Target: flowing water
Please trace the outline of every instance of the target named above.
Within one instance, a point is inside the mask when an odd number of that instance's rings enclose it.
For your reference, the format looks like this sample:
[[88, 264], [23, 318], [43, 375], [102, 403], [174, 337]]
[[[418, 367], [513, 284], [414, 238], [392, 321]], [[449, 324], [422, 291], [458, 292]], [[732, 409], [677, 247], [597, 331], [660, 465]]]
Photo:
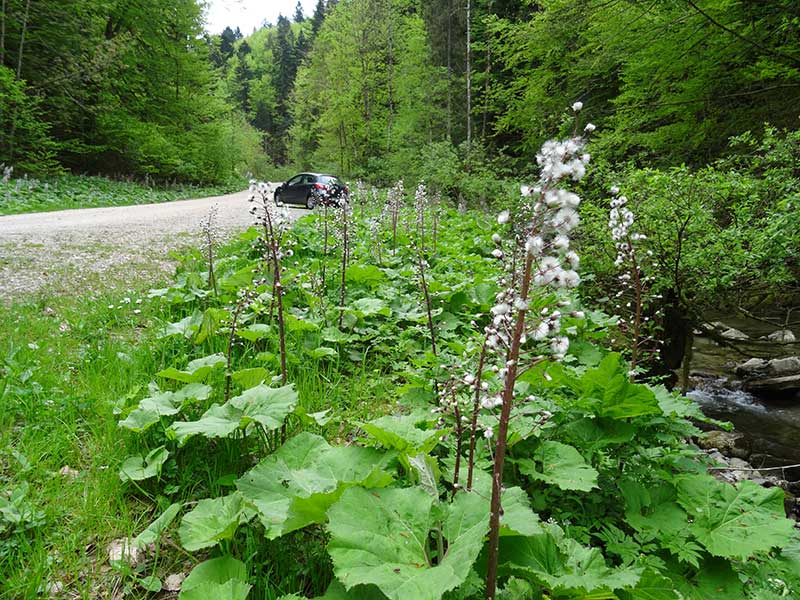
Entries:
[[[781, 397], [757, 397], [741, 389], [741, 383], [733, 373], [733, 366], [754, 356], [775, 357], [800, 354], [800, 346], [768, 346], [764, 344], [743, 345], [741, 351], [720, 346], [708, 338], [697, 337], [694, 345], [692, 389], [688, 395], [698, 403], [706, 415], [721, 420], [732, 422], [737, 432], [743, 433], [747, 436], [751, 450], [750, 462], [755, 466], [775, 466], [800, 463], [800, 395], [788, 394]], [[777, 329], [761, 322], [727, 317], [718, 319], [746, 333], [754, 338], [768, 334]]]

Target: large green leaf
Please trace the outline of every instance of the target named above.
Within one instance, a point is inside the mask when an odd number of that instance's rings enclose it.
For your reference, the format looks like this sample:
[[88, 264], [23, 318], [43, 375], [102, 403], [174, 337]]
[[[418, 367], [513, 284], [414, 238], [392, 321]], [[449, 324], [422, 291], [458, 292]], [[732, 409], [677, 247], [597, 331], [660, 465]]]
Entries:
[[295, 409], [298, 399], [297, 393], [290, 384], [276, 389], [262, 384], [247, 390], [223, 405], [214, 405], [196, 421], [173, 423], [169, 431], [182, 446], [193, 435], [202, 435], [209, 438], [227, 437], [238, 429], [244, 429], [253, 422], [258, 423], [268, 431], [272, 431], [281, 427], [286, 416]]
[[353, 302], [352, 305], [355, 311], [363, 317], [367, 317], [378, 314], [385, 316], [391, 316], [391, 310], [384, 300], [377, 298], [362, 298]]
[[322, 437], [308, 433], [302, 433], [287, 441], [284, 445], [237, 481], [237, 487], [243, 496], [256, 507], [257, 514], [265, 529], [265, 534], [270, 540], [313, 523], [323, 523], [326, 519], [326, 512], [347, 487], [358, 484], [376, 487], [388, 485], [392, 480], [392, 475], [385, 470], [392, 457], [373, 449], [354, 446], [343, 446], [331, 447]]
[[687, 475], [679, 478], [677, 483], [678, 501], [692, 518], [689, 530], [712, 555], [744, 560], [757, 554], [786, 544], [790, 541], [794, 525], [793, 521], [785, 518], [783, 489], [777, 488], [764, 488], [750, 481], [741, 482], [737, 487], [720, 482], [708, 475]]
[[208, 398], [212, 390], [210, 386], [198, 383], [192, 383], [185, 386], [176, 392], [165, 391], [143, 399], [139, 403], [137, 407], [124, 420], [120, 421], [119, 426], [140, 433], [159, 421], [162, 416], [171, 416], [177, 414], [186, 403], [193, 400], [204, 400]]
[[610, 352], [601, 362], [599, 366], [586, 372], [581, 380], [581, 396], [585, 399], [590, 401], [598, 415], [618, 419], [628, 418], [648, 414], [660, 414], [661, 410], [655, 395], [647, 386], [630, 383], [626, 368], [619, 354]]
[[718, 558], [710, 557], [702, 565], [692, 577], [688, 577], [684, 574], [674, 574], [668, 571], [666, 574], [671, 577], [675, 589], [679, 591], [686, 600], [741, 600], [748, 597], [744, 590], [738, 574], [733, 568], [729, 561]]
[[182, 584], [179, 600], [246, 600], [251, 586], [246, 583], [247, 577], [247, 569], [244, 563], [229, 556], [208, 560], [196, 566]]
[[621, 600], [679, 600], [683, 597], [676, 590], [672, 581], [648, 569], [643, 574], [636, 586], [624, 591], [618, 593]]
[[195, 310], [192, 315], [186, 317], [180, 321], [167, 324], [159, 337], [167, 337], [175, 335], [181, 335], [190, 340], [196, 334], [203, 320], [203, 315], [199, 310]]
[[122, 481], [142, 481], [159, 475], [163, 465], [169, 457], [169, 453], [164, 446], [160, 446], [149, 453], [144, 459], [139, 455], [128, 457], [124, 462], [119, 472], [119, 476]]
[[384, 416], [369, 422], [360, 424], [360, 427], [385, 448], [395, 449], [409, 456], [415, 456], [421, 453], [428, 453], [437, 445], [439, 438], [443, 436], [445, 432], [433, 428], [425, 429], [420, 428], [416, 425], [425, 424], [425, 417], [413, 414], [401, 416]]
[[333, 580], [323, 596], [318, 597], [314, 600], [385, 600], [386, 596], [375, 586], [357, 586], [351, 587], [348, 591], [338, 580]]
[[234, 371], [231, 375], [232, 380], [242, 389], [249, 389], [264, 383], [268, 379], [270, 378], [270, 374], [268, 370], [262, 367], [253, 367]]
[[643, 569], [630, 567], [614, 569], [607, 566], [599, 549], [585, 547], [573, 540], [565, 537], [559, 528], [550, 525], [549, 530], [542, 534], [524, 537], [505, 537], [500, 540], [500, 565], [504, 572], [527, 578], [560, 593], [580, 595], [603, 590], [610, 591], [634, 587], [638, 582]]
[[214, 404], [203, 414], [199, 420], [186, 422], [180, 421], [175, 421], [166, 433], [178, 441], [179, 445], [184, 445], [193, 435], [202, 435], [208, 438], [220, 438], [229, 436], [240, 427], [241, 412], [228, 403], [224, 405]]
[[[358, 486], [345, 491], [340, 500], [329, 510], [331, 539], [329, 549], [337, 577], [347, 589], [362, 584], [373, 584], [392, 600], [438, 600], [446, 592], [460, 585], [467, 577], [483, 545], [483, 540], [488, 528], [487, 501], [476, 493], [459, 493], [451, 504], [439, 505], [432, 496], [420, 488], [366, 490]], [[437, 565], [431, 566], [427, 549], [429, 533], [439, 526], [448, 545], [444, 557]]]
[[236, 334], [241, 337], [249, 341], [255, 342], [257, 340], [269, 337], [271, 330], [270, 324], [255, 323], [248, 326], [248, 327], [237, 329]]
[[598, 472], [586, 463], [584, 459], [574, 447], [555, 441], [544, 441], [537, 447], [532, 459], [518, 459], [520, 471], [533, 479], [540, 480], [566, 490], [573, 490], [588, 491], [597, 486]]
[[346, 281], [357, 283], [362, 283], [370, 287], [376, 287], [381, 283], [387, 279], [386, 274], [380, 269], [373, 265], [354, 264], [349, 266], [346, 271]]
[[183, 382], [188, 383], [200, 382], [207, 378], [213, 371], [220, 368], [226, 364], [226, 358], [221, 354], [215, 354], [191, 361], [188, 365], [186, 370], [179, 370], [173, 367], [161, 371], [157, 373], [158, 376]]
[[213, 546], [223, 539], [231, 539], [240, 523], [247, 520], [247, 513], [241, 494], [235, 493], [228, 496], [200, 500], [194, 509], [183, 517], [179, 530], [179, 535], [183, 546], [186, 550], [194, 551]]
[[172, 522], [180, 511], [183, 505], [180, 503], [173, 503], [154, 521], [133, 540], [133, 544], [139, 548], [143, 548], [150, 544], [154, 544], [160, 537], [163, 532]]

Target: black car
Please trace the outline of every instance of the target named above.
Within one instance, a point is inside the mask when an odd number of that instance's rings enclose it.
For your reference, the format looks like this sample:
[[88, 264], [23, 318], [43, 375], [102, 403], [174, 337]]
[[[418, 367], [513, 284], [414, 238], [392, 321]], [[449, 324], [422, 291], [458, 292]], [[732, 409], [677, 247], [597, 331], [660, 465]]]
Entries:
[[315, 173], [300, 173], [279, 186], [274, 193], [275, 203], [279, 205], [285, 203], [302, 205], [310, 209], [319, 204], [336, 206], [348, 199], [349, 191], [345, 184], [335, 176]]

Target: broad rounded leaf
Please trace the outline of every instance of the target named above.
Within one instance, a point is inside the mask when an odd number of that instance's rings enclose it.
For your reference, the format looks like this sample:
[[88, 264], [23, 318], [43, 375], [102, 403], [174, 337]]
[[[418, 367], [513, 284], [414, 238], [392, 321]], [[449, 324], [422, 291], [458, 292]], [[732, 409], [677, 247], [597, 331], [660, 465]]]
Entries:
[[783, 500], [784, 494], [781, 488], [764, 488], [750, 481], [742, 481], [738, 487], [723, 483], [708, 475], [687, 475], [677, 481], [678, 501], [692, 518], [689, 530], [712, 555], [744, 560], [757, 554], [786, 544], [790, 541], [795, 523], [785, 517]]
[[619, 597], [623, 600], [682, 600], [682, 596], [675, 590], [675, 587], [671, 580], [662, 576], [651, 570], [646, 570], [635, 587], [619, 592]]
[[295, 409], [298, 399], [297, 393], [291, 385], [275, 388], [261, 384], [246, 391], [223, 405], [215, 404], [196, 421], [173, 423], [169, 431], [182, 446], [193, 435], [202, 435], [209, 438], [227, 437], [238, 429], [244, 429], [253, 422], [257, 422], [270, 432], [281, 427], [286, 416]]
[[352, 305], [355, 311], [365, 318], [377, 314], [385, 316], [391, 316], [391, 310], [384, 300], [377, 298], [363, 298], [353, 302]]
[[136, 409], [131, 412], [126, 419], [120, 421], [119, 426], [140, 433], [159, 421], [162, 416], [171, 416], [177, 414], [186, 403], [192, 400], [203, 400], [209, 397], [211, 390], [210, 386], [198, 383], [192, 383], [185, 386], [176, 392], [165, 391], [143, 399], [139, 403]]
[[271, 332], [271, 327], [266, 324], [256, 323], [241, 329], [237, 329], [236, 334], [241, 337], [249, 341], [256, 341], [268, 337]]
[[162, 446], [150, 452], [144, 459], [139, 455], [132, 456], [125, 460], [119, 472], [119, 476], [122, 481], [142, 481], [156, 476], [160, 474], [161, 468], [168, 458], [170, 453]]
[[268, 370], [262, 367], [255, 367], [234, 371], [231, 375], [233, 381], [242, 389], [249, 389], [264, 383], [270, 376], [270, 374]]
[[229, 556], [226, 556], [205, 561], [195, 567], [182, 584], [179, 600], [246, 600], [251, 586], [246, 583], [247, 577], [247, 568], [242, 562]]
[[641, 568], [628, 567], [615, 569], [607, 566], [599, 549], [585, 547], [570, 538], [565, 538], [562, 531], [556, 527], [552, 527], [542, 535], [505, 537], [500, 540], [500, 562], [503, 572], [523, 576], [560, 593], [581, 597], [585, 593], [601, 590], [609, 591], [634, 587], [638, 583], [642, 572]]
[[599, 366], [586, 372], [580, 381], [582, 397], [591, 400], [598, 415], [618, 419], [626, 418], [649, 414], [660, 414], [661, 410], [655, 395], [647, 386], [631, 383], [625, 366], [619, 354], [610, 352], [601, 362]]
[[423, 421], [418, 415], [406, 415], [404, 416], [384, 416], [369, 422], [360, 424], [361, 428], [384, 447], [397, 450], [405, 454], [415, 456], [421, 453], [429, 453], [437, 444], [440, 437], [445, 434], [442, 430], [417, 428], [417, 424]]
[[[366, 490], [358, 486], [345, 491], [341, 498], [329, 511], [331, 539], [329, 549], [337, 578], [348, 588], [362, 584], [374, 584], [391, 600], [438, 600], [446, 592], [457, 587], [466, 579], [483, 545], [483, 540], [488, 528], [488, 505], [485, 499], [473, 493], [459, 493], [451, 504], [439, 506], [433, 497], [420, 488]], [[437, 518], [444, 514], [443, 534], [448, 544], [444, 557], [435, 567], [429, 564], [426, 546], [430, 530], [438, 526]]]
[[183, 517], [179, 530], [179, 535], [183, 546], [186, 550], [194, 551], [216, 545], [220, 540], [232, 538], [238, 526], [245, 516], [245, 509], [242, 497], [237, 492], [228, 496], [201, 500], [194, 509]]
[[150, 544], [154, 544], [160, 537], [163, 532], [172, 522], [180, 511], [183, 505], [180, 503], [173, 503], [153, 522], [133, 540], [133, 544], [139, 548], [143, 548]]
[[521, 459], [517, 461], [522, 472], [533, 479], [540, 480], [566, 490], [573, 490], [588, 491], [597, 486], [598, 472], [584, 461], [584, 457], [573, 447], [556, 441], [544, 441], [537, 448], [532, 459]]
[[313, 523], [322, 523], [327, 519], [326, 511], [341, 495], [345, 488], [356, 484], [377, 487], [388, 485], [392, 480], [392, 475], [385, 470], [392, 457], [373, 449], [355, 446], [331, 447], [322, 437], [308, 433], [302, 433], [287, 441], [284, 445], [237, 481], [237, 487], [242, 495], [255, 506], [257, 514], [265, 529], [265, 534], [270, 540]]
[[158, 372], [157, 375], [164, 378], [171, 379], [188, 383], [200, 382], [207, 378], [213, 371], [225, 365], [226, 361], [225, 357], [221, 354], [215, 354], [191, 361], [188, 365], [186, 370], [179, 370], [173, 367]]

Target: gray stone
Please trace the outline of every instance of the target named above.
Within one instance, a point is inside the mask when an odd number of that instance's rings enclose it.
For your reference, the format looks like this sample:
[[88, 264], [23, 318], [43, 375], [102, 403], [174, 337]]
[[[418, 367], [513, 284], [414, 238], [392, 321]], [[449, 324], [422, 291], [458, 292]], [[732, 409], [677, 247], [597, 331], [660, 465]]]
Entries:
[[772, 333], [767, 336], [767, 339], [771, 341], [785, 343], [795, 342], [796, 338], [792, 331], [787, 329], [783, 329]]
[[766, 373], [768, 368], [768, 361], [760, 358], [752, 358], [747, 361], [736, 366], [735, 371], [737, 375], [751, 377], [757, 375]]
[[790, 376], [761, 379], [757, 379], [749, 381], [744, 384], [745, 391], [758, 392], [783, 391], [800, 389], [800, 374]]
[[748, 340], [749, 336], [743, 332], [734, 328], [730, 328], [720, 333], [721, 337], [731, 340]]
[[747, 459], [750, 453], [750, 444], [747, 436], [742, 433], [721, 431], [710, 431], [704, 436], [698, 439], [698, 444], [701, 448], [710, 449], [714, 448], [724, 455], [741, 459]]
[[782, 377], [791, 375], [800, 374], [800, 357], [794, 356], [770, 360], [768, 364], [768, 371], [770, 375], [777, 377]]

